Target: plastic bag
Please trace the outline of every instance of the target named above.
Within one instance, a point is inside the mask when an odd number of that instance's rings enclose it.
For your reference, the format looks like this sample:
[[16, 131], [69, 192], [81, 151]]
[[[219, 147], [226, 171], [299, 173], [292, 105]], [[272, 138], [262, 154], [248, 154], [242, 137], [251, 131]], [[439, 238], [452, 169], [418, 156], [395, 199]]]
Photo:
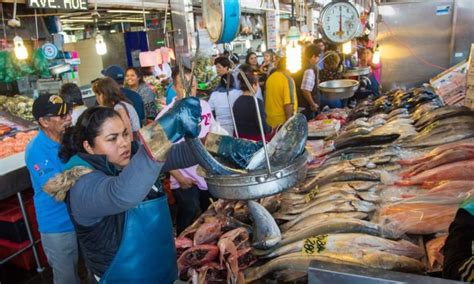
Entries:
[[44, 55], [44, 54], [41, 48], [36, 48], [38, 49], [35, 49], [32, 56], [32, 60], [33, 68], [35, 72], [39, 77], [44, 78], [50, 78], [51, 76], [49, 69], [49, 65], [48, 61]]
[[448, 232], [449, 226], [453, 220], [460, 204], [443, 204], [402, 202], [396, 204], [385, 206], [380, 209], [378, 218], [379, 223], [396, 232], [400, 235], [405, 233], [410, 234], [428, 234], [444, 232]]

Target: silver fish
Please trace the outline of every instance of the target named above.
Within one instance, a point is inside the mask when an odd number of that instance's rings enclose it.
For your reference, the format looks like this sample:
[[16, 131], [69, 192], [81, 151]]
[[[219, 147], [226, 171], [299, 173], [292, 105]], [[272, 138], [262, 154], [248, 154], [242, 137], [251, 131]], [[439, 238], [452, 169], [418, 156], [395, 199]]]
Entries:
[[[404, 240], [396, 241], [366, 234], [352, 233], [345, 234], [333, 234], [319, 235], [320, 239], [324, 241], [324, 248], [320, 248], [320, 250], [337, 253], [346, 252], [356, 252], [360, 250], [369, 250], [382, 251], [393, 254], [419, 259], [424, 256], [424, 250], [420, 247], [408, 241]], [[266, 258], [272, 258], [287, 254], [301, 251], [305, 243], [305, 240], [301, 240], [281, 247], [264, 256]]]
[[357, 265], [363, 267], [367, 267], [390, 270], [401, 271], [416, 273], [421, 273], [425, 268], [422, 263], [414, 259], [403, 256], [396, 255], [383, 252], [371, 251], [360, 251], [357, 253], [328, 253], [326, 252], [315, 254], [304, 255], [300, 252], [284, 255], [274, 259], [266, 263], [261, 266], [250, 268], [245, 271], [245, 278], [246, 282], [251, 282], [259, 279], [272, 272], [281, 270], [290, 269], [300, 271], [307, 271], [311, 261], [315, 260], [332, 263], [341, 264], [348, 264]]
[[281, 233], [279, 228], [275, 221], [269, 212], [261, 205], [257, 202], [250, 200], [248, 203], [248, 207], [253, 220], [253, 247], [263, 249], [269, 248], [273, 246], [278, 243], [281, 239]]
[[287, 214], [298, 214], [304, 211], [306, 211], [313, 207], [318, 206], [327, 202], [340, 201], [357, 201], [359, 200], [356, 196], [352, 194], [340, 193], [335, 193], [333, 194], [321, 197], [317, 196], [312, 200], [308, 203], [302, 206], [292, 206], [284, 208], [282, 207], [280, 211], [281, 212]]
[[272, 250], [297, 241], [313, 236], [332, 233], [362, 233], [377, 236], [394, 239], [399, 236], [395, 233], [377, 224], [370, 222], [352, 218], [335, 218], [331, 219], [328, 219], [291, 233], [285, 233], [286, 237], [281, 240], [277, 245], [271, 248]]
[[280, 229], [284, 232], [282, 236], [283, 237], [285, 236], [285, 232], [289, 230], [293, 231], [297, 231], [320, 221], [335, 218], [344, 218], [365, 219], [368, 217], [368, 213], [358, 212], [346, 212], [342, 213], [323, 213], [319, 214], [311, 215], [303, 219], [296, 223], [292, 222], [287, 222], [281, 225], [280, 224]]
[[[285, 123], [267, 145], [267, 149], [270, 159], [270, 163], [272, 166], [287, 165], [304, 151], [308, 133], [307, 119], [301, 114], [296, 114], [287, 121]], [[254, 155], [247, 166], [246, 170], [252, 170], [264, 168], [266, 163], [265, 153], [263, 148], [254, 154]]]

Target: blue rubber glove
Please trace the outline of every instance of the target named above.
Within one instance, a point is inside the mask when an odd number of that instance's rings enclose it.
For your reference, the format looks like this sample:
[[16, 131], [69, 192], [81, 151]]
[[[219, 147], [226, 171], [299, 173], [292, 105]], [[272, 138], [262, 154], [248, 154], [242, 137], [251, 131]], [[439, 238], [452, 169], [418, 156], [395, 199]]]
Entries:
[[153, 122], [138, 130], [140, 140], [151, 157], [158, 161], [164, 161], [168, 152], [171, 148], [173, 143], [184, 137], [194, 138], [199, 136], [200, 130], [199, 124], [201, 119], [201, 108], [199, 99], [194, 97], [187, 97], [176, 102], [172, 108], [156, 121]]
[[188, 97], [177, 101], [176, 101], [173, 107], [169, 110], [160, 118], [157, 121], [166, 133], [169, 140], [175, 142], [184, 137], [193, 138], [198, 137], [200, 130], [199, 124], [201, 120], [201, 108], [199, 99], [195, 97]]
[[208, 133], [205, 146], [208, 151], [213, 154], [218, 156], [225, 161], [235, 167], [236, 166], [244, 170], [253, 156], [259, 149], [263, 147], [262, 142], [256, 142], [244, 139], [235, 138], [230, 136], [214, 134], [215, 133]]

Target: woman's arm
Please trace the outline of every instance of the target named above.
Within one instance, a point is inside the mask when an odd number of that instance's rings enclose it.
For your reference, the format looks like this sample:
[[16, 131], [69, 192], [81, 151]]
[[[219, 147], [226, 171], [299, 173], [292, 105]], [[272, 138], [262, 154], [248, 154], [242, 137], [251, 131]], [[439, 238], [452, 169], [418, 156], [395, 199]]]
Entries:
[[109, 176], [99, 171], [95, 171], [81, 177], [76, 183], [70, 191], [70, 201], [72, 214], [75, 220], [81, 225], [88, 226], [95, 224], [105, 216], [117, 214], [125, 211], [138, 205], [146, 196], [156, 181], [161, 169], [163, 165], [154, 161], [149, 157], [144, 148], [140, 146], [139, 150], [133, 157], [129, 163], [118, 176]]

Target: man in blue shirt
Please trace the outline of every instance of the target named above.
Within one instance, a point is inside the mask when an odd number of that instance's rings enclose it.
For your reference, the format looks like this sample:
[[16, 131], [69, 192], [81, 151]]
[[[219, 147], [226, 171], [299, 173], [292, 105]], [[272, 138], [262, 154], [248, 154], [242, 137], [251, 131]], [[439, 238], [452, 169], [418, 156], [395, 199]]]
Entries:
[[35, 210], [43, 247], [49, 263], [53, 270], [54, 283], [66, 283], [79, 284], [80, 282], [77, 271], [78, 253], [77, 237], [64, 202], [58, 202], [43, 190], [44, 185], [52, 178], [64, 170], [64, 165], [59, 158], [60, 142], [66, 128], [71, 125], [71, 107], [58, 95], [42, 95], [33, 102], [33, 115], [40, 127], [38, 134], [26, 147], [25, 160], [35, 193], [34, 198]]

